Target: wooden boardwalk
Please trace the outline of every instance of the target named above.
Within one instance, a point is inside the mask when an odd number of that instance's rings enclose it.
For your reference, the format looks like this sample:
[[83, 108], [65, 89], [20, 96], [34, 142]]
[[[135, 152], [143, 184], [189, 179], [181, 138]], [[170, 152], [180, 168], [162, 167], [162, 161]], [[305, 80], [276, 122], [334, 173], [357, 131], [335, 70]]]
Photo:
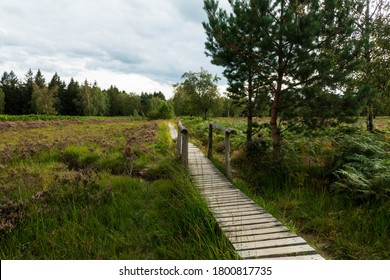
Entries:
[[[189, 142], [188, 161], [188, 166], [191, 176], [198, 188], [200, 192], [204, 197], [210, 209], [225, 235], [227, 236], [242, 259], [269, 259], [286, 260], [290, 259], [301, 260], [323, 260], [323, 258], [302, 238], [293, 233], [276, 219], [255, 203], [239, 190], [232, 185], [226, 178], [197, 147]], [[174, 140], [177, 136], [177, 132], [173, 126], [169, 124], [171, 135]]]

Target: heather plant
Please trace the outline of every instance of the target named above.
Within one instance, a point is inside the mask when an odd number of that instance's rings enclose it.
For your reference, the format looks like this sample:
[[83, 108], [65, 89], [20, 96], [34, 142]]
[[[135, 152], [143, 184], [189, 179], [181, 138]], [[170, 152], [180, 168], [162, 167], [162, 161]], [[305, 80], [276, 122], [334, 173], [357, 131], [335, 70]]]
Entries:
[[0, 143], [0, 258], [5, 259], [225, 259], [237, 258], [234, 250], [227, 239], [223, 236], [207, 207], [195, 190], [180, 163], [174, 155], [174, 148], [166, 122], [132, 121], [128, 119], [93, 119], [47, 121], [41, 126], [17, 123], [3, 128]]

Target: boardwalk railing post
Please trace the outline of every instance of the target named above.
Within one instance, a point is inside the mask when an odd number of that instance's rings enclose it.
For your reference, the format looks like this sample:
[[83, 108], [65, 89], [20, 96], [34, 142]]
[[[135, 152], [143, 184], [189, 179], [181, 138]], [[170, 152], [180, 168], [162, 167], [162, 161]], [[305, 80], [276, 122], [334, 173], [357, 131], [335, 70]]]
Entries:
[[212, 123], [209, 123], [209, 128], [208, 145], [208, 153], [207, 157], [210, 159], [212, 159], [212, 153], [213, 137], [213, 127]]
[[180, 121], [179, 120], [178, 127], [178, 132], [177, 145], [177, 149], [178, 153], [182, 160], [183, 164], [187, 166], [188, 164], [188, 130], [184, 127]]
[[212, 157], [212, 131], [213, 127], [225, 131], [225, 156], [226, 174], [227, 176], [231, 181], [232, 177], [231, 158], [230, 154], [231, 150], [230, 145], [230, 138], [231, 134], [236, 134], [236, 131], [232, 129], [223, 126], [210, 122], [209, 125], [209, 131], [208, 152], [208, 158], [211, 159]]
[[182, 134], [182, 161], [185, 166], [188, 166], [188, 131], [186, 130], [184, 130]]
[[182, 141], [181, 130], [178, 124], [177, 144], [176, 142], [177, 148], [177, 153], [180, 157], [181, 155]]
[[225, 132], [225, 157], [226, 171], [228, 179], [231, 180], [232, 178], [232, 174], [230, 153], [230, 133], [226, 131]]

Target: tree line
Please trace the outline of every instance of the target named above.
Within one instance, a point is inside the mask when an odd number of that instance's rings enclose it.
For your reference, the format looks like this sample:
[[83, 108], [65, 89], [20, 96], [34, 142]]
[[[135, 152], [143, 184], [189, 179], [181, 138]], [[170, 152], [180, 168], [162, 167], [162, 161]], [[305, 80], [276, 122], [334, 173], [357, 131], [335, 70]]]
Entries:
[[145, 92], [138, 95], [134, 93], [128, 93], [121, 91], [115, 86], [102, 90], [98, 85], [96, 81], [92, 84], [86, 80], [81, 84], [72, 78], [67, 85], [56, 72], [48, 84], [39, 69], [35, 75], [30, 68], [21, 82], [13, 71], [3, 73], [0, 83], [0, 114], [18, 115], [31, 114], [63, 115], [67, 116], [137, 116], [155, 119], [161, 118], [165, 119], [186, 115], [191, 116], [214, 117], [245, 116], [245, 108], [233, 103], [231, 99], [222, 95], [219, 91], [216, 83], [218, 79], [202, 68], [200, 72], [188, 72], [183, 74], [184, 82], [173, 85], [176, 93], [173, 98], [167, 100], [162, 91], [150, 93]]
[[164, 94], [161, 92], [135, 94], [121, 91], [115, 86], [102, 90], [96, 82], [92, 84], [86, 80], [81, 84], [72, 78], [68, 84], [59, 77], [56, 72], [48, 84], [39, 69], [35, 75], [31, 69], [26, 74], [23, 81], [20, 81], [13, 71], [3, 73], [0, 83], [0, 113], [12, 115], [33, 114], [63, 115], [78, 116], [141, 116], [151, 118], [172, 118], [174, 115], [172, 104], [166, 100]]

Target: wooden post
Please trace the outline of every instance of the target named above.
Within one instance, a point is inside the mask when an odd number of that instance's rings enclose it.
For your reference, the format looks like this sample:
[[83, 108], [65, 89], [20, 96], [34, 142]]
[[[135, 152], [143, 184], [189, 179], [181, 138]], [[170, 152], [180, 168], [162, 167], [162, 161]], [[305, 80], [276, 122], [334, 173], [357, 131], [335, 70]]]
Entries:
[[188, 131], [186, 130], [184, 130], [182, 134], [182, 163], [186, 166], [188, 166]]
[[209, 133], [208, 154], [208, 158], [211, 159], [212, 157], [212, 131], [213, 127], [225, 131], [225, 158], [226, 172], [227, 178], [231, 180], [232, 179], [231, 158], [230, 154], [231, 150], [230, 145], [230, 138], [231, 134], [236, 134], [236, 131], [232, 129], [223, 126], [210, 122], [209, 125]]
[[212, 153], [213, 137], [213, 124], [211, 123], [209, 123], [209, 129], [208, 146], [208, 153], [207, 157], [210, 159], [212, 159]]
[[181, 151], [182, 141], [181, 130], [179, 126], [178, 127], [177, 142], [177, 153], [180, 157], [181, 155]]
[[188, 163], [188, 130], [184, 127], [180, 121], [179, 120], [178, 127], [178, 133], [177, 148], [179, 156], [181, 156], [182, 161], [187, 167]]
[[226, 172], [228, 179], [231, 180], [232, 178], [232, 174], [231, 165], [230, 160], [231, 162], [230, 151], [230, 133], [226, 131], [225, 132], [225, 156]]

